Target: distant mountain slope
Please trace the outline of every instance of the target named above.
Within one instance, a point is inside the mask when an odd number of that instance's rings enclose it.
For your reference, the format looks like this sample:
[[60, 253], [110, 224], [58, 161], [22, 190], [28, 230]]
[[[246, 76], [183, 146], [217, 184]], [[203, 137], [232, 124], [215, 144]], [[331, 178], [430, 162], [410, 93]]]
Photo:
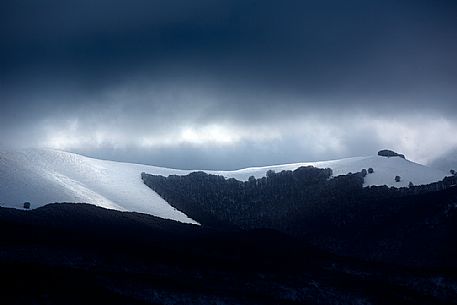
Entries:
[[[30, 201], [33, 209], [51, 202], [85, 202], [112, 209], [146, 213], [156, 216], [191, 223], [196, 223], [184, 214], [170, 206], [167, 202], [142, 183], [141, 176], [142, 171], [151, 174], [167, 176], [173, 174], [184, 175], [193, 171], [171, 169], [151, 166], [94, 159], [71, 153], [61, 151], [40, 149], [30, 149], [18, 151], [0, 152], [0, 205], [10, 207], [21, 208], [24, 201]], [[252, 175], [259, 177], [264, 176], [269, 169], [280, 171], [286, 169], [293, 169], [306, 165], [324, 168], [332, 168], [334, 176], [351, 172], [358, 172], [363, 168], [374, 168], [374, 173], [365, 177], [365, 185], [407, 186], [410, 181], [417, 185], [431, 183], [442, 179], [447, 173], [443, 171], [437, 170], [396, 157], [390, 158], [375, 156], [373, 157], [360, 157], [321, 162], [301, 163], [243, 169], [234, 171], [206, 171], [210, 173], [217, 174], [242, 180], [246, 180]], [[393, 181], [396, 174], [402, 178], [400, 182]]]
[[448, 173], [452, 170], [457, 171], [457, 150], [455, 150], [439, 158], [434, 160], [430, 163], [429, 162], [428, 166], [442, 170]]
[[[358, 157], [327, 161], [298, 163], [263, 167], [257, 167], [249, 168], [228, 172], [218, 172], [226, 177], [232, 177], [241, 180], [247, 180], [249, 176], [253, 175], [257, 178], [263, 177], [268, 170], [273, 170], [277, 172], [284, 170], [293, 170], [302, 166], [312, 166], [320, 168], [332, 168], [334, 176], [346, 174], [350, 172], [354, 173], [359, 172], [363, 169], [373, 168], [374, 173], [370, 174], [365, 177], [365, 186], [378, 185], [383, 185], [399, 187], [407, 187], [410, 181], [416, 185], [420, 185], [427, 184], [441, 180], [448, 174], [447, 172], [432, 168], [398, 157], [366, 156], [368, 157]], [[401, 176], [401, 182], [395, 182], [395, 176]]]

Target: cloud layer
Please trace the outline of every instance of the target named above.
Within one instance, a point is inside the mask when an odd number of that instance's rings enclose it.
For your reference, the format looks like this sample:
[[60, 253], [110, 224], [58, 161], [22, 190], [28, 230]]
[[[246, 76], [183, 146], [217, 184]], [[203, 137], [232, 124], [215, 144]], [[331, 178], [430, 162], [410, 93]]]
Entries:
[[378, 149], [387, 147], [399, 150], [415, 161], [430, 162], [457, 148], [453, 134], [457, 120], [457, 4], [453, 1], [217, 1], [92, 1], [4, 1], [0, 5], [0, 144], [2, 148], [40, 146], [76, 151], [100, 157], [178, 167], [232, 168], [255, 165], [334, 158], [375, 153]]

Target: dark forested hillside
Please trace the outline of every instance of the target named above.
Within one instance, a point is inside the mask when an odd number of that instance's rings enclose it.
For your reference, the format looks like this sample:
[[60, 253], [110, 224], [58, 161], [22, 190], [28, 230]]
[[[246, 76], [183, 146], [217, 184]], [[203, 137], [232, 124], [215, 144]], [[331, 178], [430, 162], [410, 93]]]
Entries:
[[175, 207], [201, 223], [210, 226], [221, 224], [247, 229], [258, 228], [272, 228], [293, 235], [322, 249], [329, 250], [337, 254], [409, 265], [456, 266], [454, 258], [457, 254], [457, 198], [456, 177], [448, 177], [439, 182], [423, 186], [410, 186], [409, 188], [363, 187], [364, 172], [351, 174], [330, 178], [332, 170], [303, 167], [292, 171], [284, 171], [279, 173], [269, 172], [266, 177], [259, 179], [252, 177], [247, 181], [239, 181], [201, 172], [197, 172], [184, 176], [172, 176], [166, 177], [141, 174], [144, 182]]
[[293, 171], [283, 171], [279, 173], [268, 172], [266, 177], [259, 179], [251, 178], [245, 182], [234, 179], [226, 179], [222, 176], [210, 175], [203, 172], [195, 172], [185, 176], [172, 175], [167, 178], [160, 176], [141, 174], [144, 182], [170, 203], [201, 223], [209, 225], [222, 222], [245, 228], [263, 227], [270, 228], [279, 228], [288, 231], [295, 219], [302, 219], [304, 211], [307, 215], [315, 214], [327, 203], [337, 198], [347, 200], [352, 200], [354, 192], [362, 187], [364, 177], [359, 173], [329, 179], [332, 173], [331, 169], [320, 169], [312, 167], [303, 167]]

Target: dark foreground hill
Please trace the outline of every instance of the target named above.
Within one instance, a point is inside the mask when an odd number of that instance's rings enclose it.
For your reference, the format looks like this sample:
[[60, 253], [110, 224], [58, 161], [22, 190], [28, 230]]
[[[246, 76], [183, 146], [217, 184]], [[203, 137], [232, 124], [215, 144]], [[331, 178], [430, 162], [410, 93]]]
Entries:
[[453, 270], [426, 268], [407, 268], [392, 264], [380, 264], [330, 255], [305, 245], [295, 237], [273, 230], [218, 229], [213, 227], [187, 225], [142, 214], [112, 211], [85, 204], [51, 204], [35, 210], [28, 211], [0, 208], [0, 263], [2, 282], [0, 288], [2, 304], [261, 304], [448, 304], [457, 301], [457, 280]]

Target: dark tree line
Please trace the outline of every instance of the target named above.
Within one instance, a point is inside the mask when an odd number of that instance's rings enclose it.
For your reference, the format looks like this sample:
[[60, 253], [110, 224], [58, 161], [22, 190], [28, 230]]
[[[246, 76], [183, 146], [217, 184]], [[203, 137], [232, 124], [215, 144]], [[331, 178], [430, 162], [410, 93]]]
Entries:
[[222, 176], [207, 174], [203, 172], [195, 172], [184, 176], [172, 175], [166, 177], [142, 173], [143, 182], [150, 187], [172, 205], [200, 223], [208, 225], [220, 225], [235, 226], [243, 228], [274, 228], [289, 232], [303, 232], [303, 223], [306, 222], [306, 232], [318, 227], [323, 215], [333, 224], [339, 225], [350, 221], [352, 213], [356, 213], [358, 207], [373, 201], [388, 200], [446, 189], [455, 183], [456, 178], [449, 177], [442, 181], [424, 186], [411, 186], [407, 188], [390, 188], [386, 186], [363, 187], [364, 177], [368, 171], [364, 170], [357, 173], [332, 177], [332, 169], [322, 169], [311, 167], [301, 167], [293, 171], [284, 171], [277, 173], [269, 171], [266, 176], [259, 179], [251, 177], [246, 181], [241, 181], [231, 178], [227, 179]]
[[224, 223], [247, 228], [259, 227], [278, 228], [284, 228], [289, 225], [282, 219], [295, 219], [305, 211], [309, 214], [319, 209], [321, 204], [332, 201], [336, 198], [345, 198], [350, 201], [354, 190], [362, 188], [363, 180], [361, 173], [331, 178], [332, 173], [331, 169], [320, 169], [312, 167], [302, 167], [292, 171], [283, 171], [279, 173], [268, 172], [266, 177], [258, 179], [250, 177], [248, 181], [241, 181], [231, 178], [226, 180], [223, 176], [211, 175], [201, 172], [195, 172], [185, 176], [172, 175], [167, 178], [160, 176], [141, 174], [145, 183], [171, 204], [191, 217], [204, 224]]
[[383, 149], [385, 150], [382, 150], [378, 151], [378, 156], [389, 157], [399, 157], [405, 159], [405, 155], [404, 154], [400, 154], [395, 152], [391, 150]]

